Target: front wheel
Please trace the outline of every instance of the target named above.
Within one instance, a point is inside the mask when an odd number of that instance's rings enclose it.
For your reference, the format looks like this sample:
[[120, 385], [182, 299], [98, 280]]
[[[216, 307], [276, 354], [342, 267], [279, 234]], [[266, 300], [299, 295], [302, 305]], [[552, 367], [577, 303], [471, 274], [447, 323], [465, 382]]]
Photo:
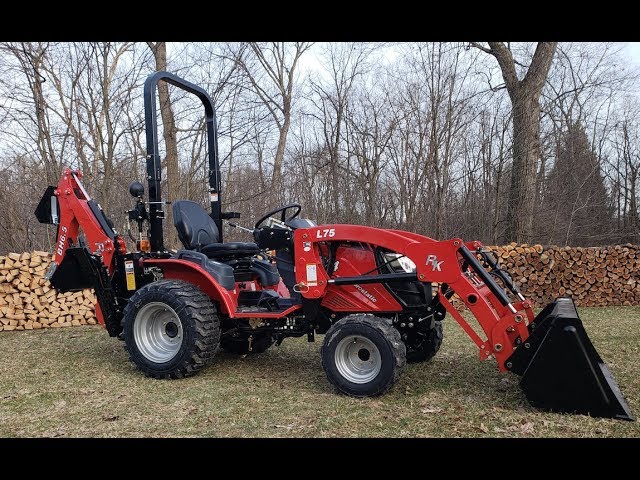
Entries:
[[212, 358], [218, 349], [220, 338], [219, 320], [212, 300], [194, 285], [187, 282], [174, 280], [163, 280], [146, 285], [135, 293], [129, 300], [124, 310], [124, 332], [125, 347], [133, 363], [148, 376], [159, 379], [180, 378], [195, 374]]
[[388, 320], [370, 315], [358, 314], [348, 316], [337, 322], [327, 331], [321, 351], [322, 364], [328, 379], [341, 393], [356, 397], [378, 396], [388, 390], [398, 380], [406, 363], [406, 350], [399, 333]]

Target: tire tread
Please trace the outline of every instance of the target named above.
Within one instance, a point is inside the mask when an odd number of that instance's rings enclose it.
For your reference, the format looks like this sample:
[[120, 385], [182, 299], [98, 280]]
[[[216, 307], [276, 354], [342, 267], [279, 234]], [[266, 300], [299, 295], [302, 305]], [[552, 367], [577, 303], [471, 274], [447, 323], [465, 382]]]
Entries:
[[[343, 318], [331, 326], [325, 335], [325, 340], [321, 348], [321, 362], [323, 368], [327, 374], [327, 378], [336, 389], [348, 395], [358, 397], [381, 395], [387, 391], [398, 381], [406, 364], [406, 348], [397, 329], [392, 324], [389, 320], [368, 314], [352, 314]], [[374, 391], [363, 394], [355, 394], [345, 391], [333, 376], [329, 374], [326, 357], [332, 357], [326, 354], [327, 345], [331, 342], [332, 337], [343, 328], [345, 324], [352, 325], [360, 324], [377, 330], [385, 339], [390, 346], [394, 362], [392, 376]]]
[[186, 314], [194, 321], [193, 335], [194, 339], [188, 347], [188, 351], [177, 365], [169, 372], [155, 370], [143, 362], [137, 361], [136, 352], [125, 338], [125, 348], [129, 355], [129, 359], [148, 377], [159, 379], [177, 379], [194, 375], [204, 367], [214, 356], [218, 350], [220, 339], [220, 324], [215, 305], [211, 299], [193, 284], [179, 280], [160, 280], [140, 289], [130, 298], [123, 312], [125, 321], [132, 316], [135, 318], [136, 306], [146, 295], [160, 294], [164, 297], [170, 296], [178, 300], [180, 307], [174, 311], [179, 315], [187, 308]]

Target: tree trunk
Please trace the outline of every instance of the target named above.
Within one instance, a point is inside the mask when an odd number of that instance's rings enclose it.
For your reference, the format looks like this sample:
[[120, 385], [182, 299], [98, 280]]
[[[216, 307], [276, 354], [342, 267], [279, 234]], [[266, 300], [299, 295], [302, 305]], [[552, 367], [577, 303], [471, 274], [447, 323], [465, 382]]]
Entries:
[[58, 163], [52, 141], [47, 110], [47, 104], [43, 90], [43, 84], [46, 80], [42, 73], [44, 59], [47, 53], [48, 46], [38, 43], [23, 42], [20, 48], [10, 46], [10, 51], [18, 58], [23, 72], [27, 78], [31, 91], [35, 107], [37, 130], [36, 146], [44, 164], [48, 182], [53, 185], [57, 184], [62, 168]]
[[513, 129], [514, 133], [513, 148], [513, 159], [507, 216], [507, 241], [515, 241], [521, 243], [527, 243], [531, 241], [533, 233], [533, 222], [535, 207], [537, 166], [541, 151], [539, 133], [540, 124], [539, 105], [538, 99], [524, 92], [519, 92], [513, 98]]
[[[166, 154], [165, 161], [166, 167], [167, 183], [165, 201], [173, 201], [178, 200], [179, 192], [179, 172], [177, 143], [174, 113], [172, 109], [168, 86], [167, 82], [161, 81], [157, 87], [163, 126], [163, 136], [165, 143]], [[153, 53], [155, 60], [157, 72], [167, 70], [166, 42], [147, 43]], [[166, 230], [168, 238], [165, 239], [165, 246], [170, 249], [178, 247], [177, 233], [173, 225], [173, 219], [172, 210], [169, 206], [165, 206]]]
[[628, 236], [634, 243], [638, 241], [638, 235], [640, 235], [639, 227], [639, 223], [640, 218], [638, 214], [637, 197], [637, 188], [636, 188], [639, 169], [632, 166], [631, 170], [630, 187], [630, 192], [629, 218], [629, 229]]
[[516, 62], [509, 47], [501, 42], [489, 42], [490, 49], [475, 44], [475, 46], [495, 57], [500, 67], [504, 81], [512, 103], [513, 123], [513, 160], [507, 217], [506, 241], [527, 242], [531, 241], [533, 233], [533, 215], [535, 209], [537, 166], [540, 155], [540, 141], [539, 137], [540, 119], [539, 99], [549, 71], [558, 42], [539, 42], [523, 80], [519, 79], [516, 70]]
[[281, 201], [282, 201], [283, 178], [283, 171], [282, 173], [286, 145], [288, 133], [290, 126], [291, 115], [290, 108], [290, 100], [285, 99], [284, 104], [284, 111], [282, 127], [280, 127], [278, 144], [274, 161], [274, 165], [272, 179], [272, 192], [274, 197]]
[[[271, 180], [272, 198], [283, 200], [283, 167], [287, 137], [290, 128], [296, 67], [301, 56], [312, 44], [301, 42], [295, 42], [292, 55], [288, 55], [289, 48], [285, 42], [273, 42], [266, 44], [255, 42], [241, 45], [240, 51], [234, 53], [234, 60], [244, 71], [255, 92], [260, 100], [265, 106], [278, 127], [279, 135]], [[255, 66], [247, 66], [245, 51], [247, 46], [256, 62]], [[270, 87], [274, 88], [277, 93], [274, 97]], [[260, 81], [261, 75], [265, 75], [266, 81]], [[275, 99], [281, 98], [281, 103]]]

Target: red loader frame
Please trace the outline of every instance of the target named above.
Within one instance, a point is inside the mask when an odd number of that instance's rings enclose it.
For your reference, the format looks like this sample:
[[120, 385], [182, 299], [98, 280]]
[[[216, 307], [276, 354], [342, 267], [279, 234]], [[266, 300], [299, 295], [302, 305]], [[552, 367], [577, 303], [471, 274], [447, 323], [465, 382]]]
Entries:
[[[495, 354], [501, 372], [507, 370], [506, 361], [521, 342], [525, 342], [529, 335], [528, 326], [534, 319], [531, 303], [523, 299], [512, 304], [501, 287], [490, 277], [472, 252], [483, 251], [483, 245], [476, 241], [465, 244], [461, 239], [438, 241], [425, 236], [396, 230], [386, 230], [349, 224], [333, 224], [304, 229], [297, 229], [294, 236], [296, 257], [295, 261], [298, 284], [303, 297], [309, 299], [323, 298], [334, 285], [378, 283], [386, 279], [390, 280], [403, 278], [428, 283], [440, 283], [437, 296], [439, 300], [479, 348], [480, 359], [484, 360]], [[417, 265], [416, 273], [362, 276], [347, 278], [330, 278], [322, 266], [320, 244], [329, 241], [361, 242], [364, 239], [375, 239], [375, 245], [403, 254]], [[481, 338], [448, 299], [448, 290], [456, 293], [475, 317], [486, 335], [486, 340]]]

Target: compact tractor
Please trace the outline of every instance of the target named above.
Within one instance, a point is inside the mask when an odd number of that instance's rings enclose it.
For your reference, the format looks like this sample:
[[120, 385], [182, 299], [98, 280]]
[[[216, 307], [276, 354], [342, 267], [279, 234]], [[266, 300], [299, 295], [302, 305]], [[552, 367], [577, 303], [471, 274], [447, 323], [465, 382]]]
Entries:
[[[535, 316], [531, 304], [482, 243], [456, 238], [440, 241], [406, 231], [345, 224], [318, 225], [300, 215], [303, 207], [295, 202], [269, 211], [250, 229], [254, 242], [223, 242], [223, 225], [241, 214], [223, 211], [215, 110], [207, 91], [168, 72], [156, 72], [147, 78], [144, 87], [148, 199], [144, 201], [144, 185], [134, 181], [128, 189], [136, 201], [127, 218], [139, 226], [135, 251], [130, 251], [102, 209], [83, 187], [81, 171], [65, 168], [58, 185], [48, 187], [35, 212], [40, 222], [57, 225], [56, 256], [46, 276], [61, 293], [93, 287], [97, 298], [96, 316], [110, 336], [122, 339], [132, 362], [146, 375], [158, 379], [176, 379], [195, 374], [211, 362], [219, 348], [237, 354], [259, 354], [288, 337], [324, 335], [321, 357], [328, 381], [341, 393], [357, 397], [375, 396], [387, 391], [399, 378], [407, 362], [426, 362], [436, 354], [443, 340], [442, 322], [448, 312], [477, 346], [481, 361], [494, 357], [499, 369], [521, 375], [521, 387], [532, 406], [547, 410], [632, 420], [632, 414], [609, 370], [590, 342], [571, 298], [559, 298]], [[197, 96], [204, 106], [208, 144], [209, 213], [199, 203], [187, 200], [164, 202], [161, 195], [161, 162], [158, 147], [156, 93], [158, 81], [164, 81]], [[169, 204], [173, 212], [173, 222], [183, 249], [168, 251], [163, 242], [163, 220]], [[484, 334], [480, 336], [453, 304], [454, 294], [475, 318]]]

